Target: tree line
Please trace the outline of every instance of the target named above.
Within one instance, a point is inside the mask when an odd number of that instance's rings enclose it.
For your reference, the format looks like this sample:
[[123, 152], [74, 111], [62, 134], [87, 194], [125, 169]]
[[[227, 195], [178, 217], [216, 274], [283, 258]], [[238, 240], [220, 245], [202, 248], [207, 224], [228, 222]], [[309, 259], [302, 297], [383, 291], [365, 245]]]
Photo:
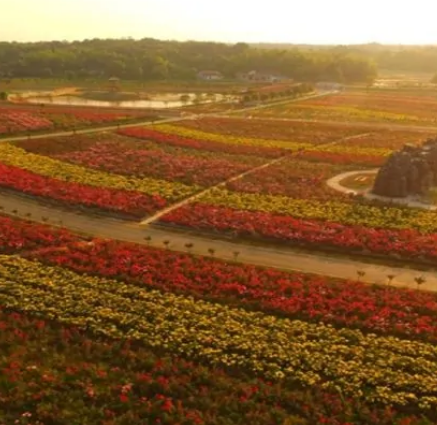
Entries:
[[373, 61], [379, 69], [383, 70], [418, 73], [437, 73], [437, 46], [431, 45], [418, 46], [394, 45], [385, 45], [377, 43], [371, 43], [358, 45], [322, 46], [282, 44], [260, 43], [252, 46], [265, 49], [276, 49], [293, 50], [297, 48], [306, 51], [323, 50], [332, 54], [351, 55]]
[[235, 78], [236, 74], [256, 70], [260, 72], [273, 73], [305, 82], [332, 81], [343, 83], [370, 83], [377, 75], [376, 67], [371, 58], [364, 57], [348, 51], [340, 51], [323, 49], [281, 48], [268, 49], [250, 46], [245, 43], [229, 44], [210, 42], [192, 42], [163, 41], [152, 39], [95, 39], [83, 41], [67, 42], [58, 41], [30, 43], [0, 42], [0, 78], [6, 79], [19, 78], [63, 78], [67, 79], [90, 78], [109, 78], [113, 76], [128, 80], [194, 80], [200, 70], [215, 70], [221, 72], [227, 80]]

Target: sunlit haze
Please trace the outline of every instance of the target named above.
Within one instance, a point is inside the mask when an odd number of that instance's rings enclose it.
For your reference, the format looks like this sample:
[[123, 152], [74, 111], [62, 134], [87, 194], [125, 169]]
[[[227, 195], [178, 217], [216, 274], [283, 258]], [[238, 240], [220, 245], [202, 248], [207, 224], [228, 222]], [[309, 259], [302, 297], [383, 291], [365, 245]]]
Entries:
[[300, 2], [281, 0], [270, 0], [266, 2], [223, 0], [216, 2], [201, 0], [17, 0], [11, 1], [1, 0], [3, 5], [0, 17], [0, 41], [70, 40], [92, 38], [150, 37], [162, 39], [235, 41], [325, 44], [349, 44], [375, 42], [394, 44], [437, 44], [437, 33], [435, 29], [435, 14], [436, 6], [432, 0], [401, 1], [389, 0], [369, 0], [365, 2], [356, 2], [348, 0], [307, 0]]

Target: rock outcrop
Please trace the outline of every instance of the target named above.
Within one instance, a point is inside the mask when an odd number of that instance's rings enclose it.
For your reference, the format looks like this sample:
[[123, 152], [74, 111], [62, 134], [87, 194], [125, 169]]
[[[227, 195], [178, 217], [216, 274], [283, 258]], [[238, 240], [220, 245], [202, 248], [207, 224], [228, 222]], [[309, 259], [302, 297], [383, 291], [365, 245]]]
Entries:
[[416, 196], [425, 195], [431, 187], [437, 186], [437, 138], [428, 140], [421, 146], [417, 146], [409, 144], [405, 145], [403, 149], [392, 154], [387, 161], [377, 174], [372, 192], [376, 195], [395, 198], [404, 198], [410, 196]]

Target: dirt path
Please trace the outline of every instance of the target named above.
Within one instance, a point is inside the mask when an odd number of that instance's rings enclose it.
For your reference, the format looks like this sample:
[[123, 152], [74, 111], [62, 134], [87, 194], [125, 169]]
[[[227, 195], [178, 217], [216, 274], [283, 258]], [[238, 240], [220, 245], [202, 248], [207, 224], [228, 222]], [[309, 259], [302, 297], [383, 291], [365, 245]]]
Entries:
[[409, 207], [433, 211], [437, 211], [437, 206], [431, 204], [425, 203], [411, 197], [403, 198], [392, 198], [376, 195], [370, 192], [370, 189], [362, 191], [357, 191], [344, 186], [340, 183], [345, 179], [358, 175], [364, 175], [362, 174], [372, 175], [377, 173], [379, 169], [374, 169], [370, 170], [363, 170], [346, 172], [338, 175], [326, 181], [326, 184], [334, 190], [344, 193], [362, 194], [366, 198], [372, 200], [378, 200], [386, 203], [392, 206], [401, 205]]
[[227, 260], [234, 259], [234, 252], [239, 252], [238, 260], [244, 263], [253, 264], [287, 270], [292, 270], [348, 279], [357, 279], [357, 271], [361, 270], [366, 273], [362, 280], [371, 283], [385, 284], [389, 275], [395, 275], [393, 285], [416, 288], [414, 279], [419, 276], [423, 276], [427, 282], [420, 288], [437, 292], [437, 273], [433, 271], [424, 272], [412, 269], [371, 264], [355, 259], [332, 257], [316, 253], [310, 254], [297, 252], [292, 249], [285, 247], [274, 248], [255, 246], [230, 241], [216, 240], [212, 238], [177, 232], [170, 229], [144, 228], [138, 223], [132, 223], [109, 218], [88, 216], [41, 205], [33, 200], [13, 195], [0, 193], [0, 204], [3, 208], [4, 213], [10, 214], [14, 210], [18, 211], [18, 216], [37, 222], [43, 222], [42, 218], [48, 218], [48, 223], [54, 225], [61, 225], [72, 230], [103, 238], [113, 239], [141, 244], [146, 244], [145, 236], [151, 236], [150, 246], [164, 248], [163, 241], [170, 241], [169, 249], [182, 252], [188, 251], [185, 245], [189, 242], [193, 244], [192, 253], [203, 255], [208, 255], [208, 250], [212, 248], [215, 252], [215, 257]]
[[[294, 156], [300, 152], [294, 151], [287, 155], [272, 160], [231, 177], [226, 180], [209, 187], [179, 202], [169, 206], [163, 210], [159, 211], [152, 216], [148, 217], [141, 221], [140, 225], [146, 226], [155, 222], [165, 215], [175, 210], [195, 201], [214, 189], [227, 186], [227, 184], [245, 177], [246, 176], [279, 163]], [[318, 146], [334, 145], [345, 141], [360, 138], [369, 135], [367, 134], [362, 134], [346, 137], [322, 144]]]
[[216, 188], [222, 187], [229, 183], [260, 170], [276, 164], [290, 157], [292, 155], [287, 155], [280, 158], [275, 159], [266, 163], [248, 170], [238, 175], [231, 177], [228, 179], [213, 186], [211, 186], [192, 196], [170, 206], [143, 220], [139, 223], [144, 226], [152, 224], [154, 222], [159, 220], [159, 218], [181, 207], [193, 202], [199, 198]]

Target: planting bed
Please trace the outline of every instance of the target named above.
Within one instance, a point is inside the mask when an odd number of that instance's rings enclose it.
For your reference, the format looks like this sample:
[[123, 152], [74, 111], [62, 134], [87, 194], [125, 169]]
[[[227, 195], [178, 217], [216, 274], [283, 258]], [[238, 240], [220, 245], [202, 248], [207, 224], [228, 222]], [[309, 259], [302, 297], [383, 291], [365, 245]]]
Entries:
[[209, 133], [217, 133], [228, 136], [237, 137], [277, 140], [288, 140], [295, 142], [311, 143], [315, 144], [331, 142], [346, 137], [368, 132], [368, 129], [357, 127], [349, 127], [333, 124], [320, 124], [300, 122], [290, 122], [275, 120], [249, 119], [239, 118], [218, 118], [208, 117], [195, 120], [190, 120], [178, 122], [176, 127], [182, 127], [193, 130]]
[[[236, 251], [234, 263], [209, 258], [96, 238], [0, 215], [0, 424], [100, 424], [223, 425], [227, 424], [330, 425], [431, 425], [437, 423], [437, 294], [420, 291], [423, 280], [417, 276], [417, 290], [397, 289], [391, 285], [396, 276], [388, 274], [386, 287], [301, 273], [292, 273], [241, 264]], [[325, 181], [341, 173], [371, 166], [404, 143], [422, 139], [411, 132], [379, 132], [329, 145], [343, 136], [362, 134], [360, 128], [345, 130], [332, 126], [295, 126], [292, 131], [281, 124], [271, 131], [241, 120], [208, 119], [196, 123], [125, 129], [115, 133], [0, 144], [0, 187], [72, 208], [85, 207], [138, 219], [274, 159], [279, 161], [226, 183], [160, 218], [160, 225], [230, 235], [237, 238], [301, 246], [313, 250], [325, 250], [437, 265], [437, 223], [434, 212], [385, 206], [330, 190]]]
[[411, 95], [400, 92], [358, 91], [350, 91], [345, 93], [322, 97], [305, 100], [254, 111], [253, 115], [257, 117], [275, 117], [317, 120], [369, 122], [376, 122], [400, 124], [425, 125], [435, 126], [437, 122], [434, 112], [437, 106], [437, 97], [433, 95]]
[[[112, 241], [98, 240], [84, 241], [70, 233], [14, 219], [10, 223], [0, 220], [1, 229], [14, 229], [16, 244], [0, 241], [1, 252], [18, 253], [21, 257], [0, 255], [0, 343], [3, 348], [0, 405], [1, 419], [13, 424], [17, 420], [58, 423], [74, 422], [80, 413], [81, 421], [121, 424], [154, 418], [155, 423], [222, 424], [232, 418], [232, 423], [266, 423], [332, 424], [431, 424], [435, 422], [437, 355], [434, 344], [437, 339], [437, 296], [431, 293], [375, 286], [298, 273], [289, 273]], [[38, 242], [35, 235], [44, 235]]]
[[130, 112], [117, 113], [113, 112], [98, 112], [73, 108], [28, 107], [4, 106], [0, 106], [0, 135], [19, 133], [24, 133], [55, 129], [60, 129], [81, 128], [86, 126], [127, 121], [156, 119], [156, 117], [146, 113]]

